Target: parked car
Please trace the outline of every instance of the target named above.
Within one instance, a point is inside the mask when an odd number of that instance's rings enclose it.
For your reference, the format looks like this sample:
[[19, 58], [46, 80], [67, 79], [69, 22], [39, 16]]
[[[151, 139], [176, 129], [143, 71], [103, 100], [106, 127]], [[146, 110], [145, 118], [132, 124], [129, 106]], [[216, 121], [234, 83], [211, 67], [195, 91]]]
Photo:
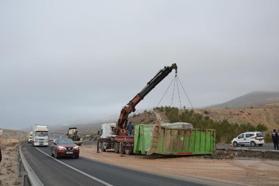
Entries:
[[256, 132], [248, 132], [242, 133], [232, 140], [232, 142], [231, 142], [234, 147], [239, 146], [243, 146], [248, 145], [253, 147], [258, 146], [263, 146], [264, 144], [264, 136], [262, 132], [254, 131]]
[[79, 146], [76, 145], [71, 139], [65, 138], [57, 138], [59, 139], [55, 139], [51, 145], [50, 150], [51, 148], [51, 155], [55, 157], [55, 158], [66, 157], [79, 158], [79, 153], [80, 151]]

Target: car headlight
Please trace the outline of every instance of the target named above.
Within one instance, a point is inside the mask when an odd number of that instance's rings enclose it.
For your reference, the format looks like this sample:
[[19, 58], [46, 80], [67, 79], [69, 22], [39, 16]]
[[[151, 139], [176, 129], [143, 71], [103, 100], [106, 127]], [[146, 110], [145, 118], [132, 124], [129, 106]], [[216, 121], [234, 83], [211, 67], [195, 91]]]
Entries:
[[58, 150], [65, 150], [66, 148], [62, 146], [58, 146]]
[[79, 146], [75, 146], [74, 148], [75, 150], [79, 150]]

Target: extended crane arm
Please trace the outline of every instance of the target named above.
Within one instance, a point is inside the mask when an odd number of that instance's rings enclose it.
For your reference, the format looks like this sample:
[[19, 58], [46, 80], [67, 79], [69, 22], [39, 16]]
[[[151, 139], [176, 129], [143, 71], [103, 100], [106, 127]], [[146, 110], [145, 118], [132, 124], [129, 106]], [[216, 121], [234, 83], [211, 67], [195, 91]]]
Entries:
[[125, 128], [126, 122], [127, 124], [128, 117], [130, 113], [135, 111], [135, 108], [138, 103], [142, 100], [143, 100], [146, 95], [152, 90], [173, 70], [175, 70], [175, 73], [177, 73], [177, 66], [175, 63], [170, 66], [165, 67], [156, 74], [147, 84], [128, 104], [122, 108], [117, 124], [117, 135], [125, 135], [126, 133]]

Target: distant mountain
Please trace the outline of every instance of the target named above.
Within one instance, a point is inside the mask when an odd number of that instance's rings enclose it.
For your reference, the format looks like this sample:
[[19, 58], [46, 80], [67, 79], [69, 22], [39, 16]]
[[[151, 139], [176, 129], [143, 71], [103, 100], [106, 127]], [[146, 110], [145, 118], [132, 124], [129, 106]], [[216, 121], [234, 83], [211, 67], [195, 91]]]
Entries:
[[255, 106], [255, 107], [260, 106], [271, 104], [278, 104], [279, 102], [279, 92], [253, 92], [236, 98], [224, 103], [212, 106], [210, 107], [217, 108], [241, 108]]

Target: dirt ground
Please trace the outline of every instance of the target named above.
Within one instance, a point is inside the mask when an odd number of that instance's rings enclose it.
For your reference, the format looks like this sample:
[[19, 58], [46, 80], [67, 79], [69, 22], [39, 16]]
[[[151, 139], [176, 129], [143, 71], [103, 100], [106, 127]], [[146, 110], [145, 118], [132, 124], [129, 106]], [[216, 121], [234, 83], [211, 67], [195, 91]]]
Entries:
[[4, 131], [3, 135], [1, 136], [0, 137], [0, 144], [2, 152], [2, 160], [0, 164], [0, 186], [20, 185], [21, 183], [19, 178], [18, 157], [18, 153], [17, 151], [18, 145], [23, 135], [19, 135], [17, 132], [13, 131]]
[[230, 185], [260, 185], [258, 186], [267, 185], [279, 185], [279, 161], [256, 159], [245, 159], [223, 160], [207, 159], [200, 157], [189, 157], [169, 158], [151, 159], [141, 156], [126, 156], [128, 155], [121, 156], [118, 154], [108, 152], [106, 153], [96, 153], [96, 145], [87, 145], [81, 147], [81, 155], [88, 158], [107, 163], [132, 169], [161, 175], [170, 176], [180, 179], [191, 180], [202, 180], [202, 183], [208, 183], [212, 185]]

